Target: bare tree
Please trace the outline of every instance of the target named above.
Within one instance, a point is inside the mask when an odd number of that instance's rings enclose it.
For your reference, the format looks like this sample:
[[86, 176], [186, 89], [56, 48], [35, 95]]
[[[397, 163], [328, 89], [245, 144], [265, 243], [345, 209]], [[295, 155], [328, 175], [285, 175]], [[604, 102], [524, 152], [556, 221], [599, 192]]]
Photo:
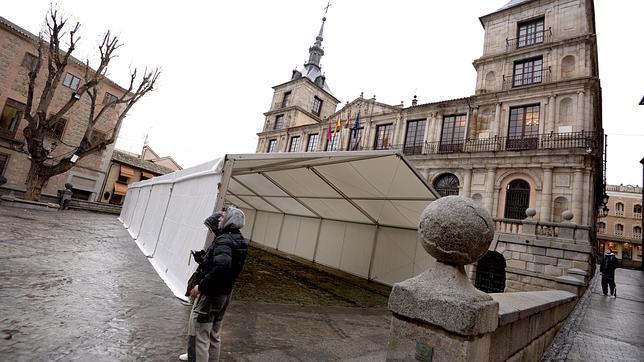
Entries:
[[[142, 97], [152, 90], [160, 73], [158, 69], [144, 71], [142, 77], [138, 76], [136, 68], [131, 73], [128, 89], [119, 97], [115, 97], [106, 102], [98, 102], [98, 87], [105, 78], [110, 61], [116, 56], [115, 52], [121, 45], [118, 38], [108, 31], [104, 36], [98, 48], [100, 55], [100, 62], [95, 70], [91, 68], [88, 59], [84, 65], [84, 77], [83, 81], [68, 100], [59, 108], [53, 110], [52, 100], [69, 63], [75, 61], [71, 56], [79, 40], [78, 31], [81, 25], [77, 23], [72, 27], [67, 25], [68, 19], [62, 17], [55, 8], [51, 8], [47, 15], [45, 34], [41, 33], [38, 43], [38, 56], [28, 74], [28, 89], [24, 118], [29, 122], [23, 131], [31, 163], [26, 183], [26, 199], [39, 200], [43, 187], [48, 179], [71, 169], [77, 161], [89, 155], [99, 152], [115, 141], [124, 118], [133, 105]], [[50, 156], [52, 149], [45, 145], [46, 137], [54, 125], [59, 122], [83, 97], [89, 97], [90, 105], [84, 135], [77, 145], [65, 145], [72, 148], [64, 157], [57, 159]], [[115, 108], [117, 113], [115, 125], [105, 137], [96, 137], [100, 134], [95, 127], [97, 123], [110, 107]], [[35, 97], [36, 81], [44, 62], [46, 62], [44, 86], [39, 98]], [[68, 36], [69, 43], [67, 50], [61, 49], [61, 41]]]

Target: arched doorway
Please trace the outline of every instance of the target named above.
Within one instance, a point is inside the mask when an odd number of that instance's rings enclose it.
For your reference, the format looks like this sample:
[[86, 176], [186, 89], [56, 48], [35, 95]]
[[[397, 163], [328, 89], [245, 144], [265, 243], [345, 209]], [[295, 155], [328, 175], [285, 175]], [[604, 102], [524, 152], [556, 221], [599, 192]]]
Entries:
[[505, 205], [504, 218], [517, 219], [521, 220], [526, 218], [525, 210], [529, 207], [530, 191], [530, 187], [529, 183], [520, 179], [511, 181], [508, 185], [506, 192]]
[[504, 291], [505, 287], [505, 274], [506, 262], [502, 254], [495, 251], [487, 251], [485, 255], [478, 261], [477, 265], [475, 283], [475, 287], [480, 290], [487, 293], [500, 293]]
[[435, 189], [441, 197], [452, 195], [459, 195], [459, 180], [455, 175], [450, 173], [446, 173], [441, 175], [434, 180], [433, 185]]

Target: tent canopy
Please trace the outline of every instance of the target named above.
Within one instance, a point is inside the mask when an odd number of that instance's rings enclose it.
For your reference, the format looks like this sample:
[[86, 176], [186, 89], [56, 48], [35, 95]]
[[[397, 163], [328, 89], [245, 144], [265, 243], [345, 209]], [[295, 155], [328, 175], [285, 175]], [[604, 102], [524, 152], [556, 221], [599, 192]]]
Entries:
[[226, 155], [226, 161], [232, 164], [225, 197], [227, 201], [240, 207], [260, 211], [365, 224], [417, 230], [419, 216], [427, 204], [438, 197], [436, 193], [400, 153], [393, 151], [352, 152], [284, 153]]

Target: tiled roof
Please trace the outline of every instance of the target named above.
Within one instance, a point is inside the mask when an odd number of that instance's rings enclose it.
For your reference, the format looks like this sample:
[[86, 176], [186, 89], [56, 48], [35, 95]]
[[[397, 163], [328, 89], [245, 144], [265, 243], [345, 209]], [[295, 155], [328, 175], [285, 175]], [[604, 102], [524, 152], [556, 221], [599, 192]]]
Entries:
[[112, 160], [140, 169], [154, 173], [160, 175], [166, 174], [174, 172], [174, 171], [168, 168], [154, 163], [149, 161], [146, 161], [133, 154], [128, 152], [115, 149], [112, 155]]

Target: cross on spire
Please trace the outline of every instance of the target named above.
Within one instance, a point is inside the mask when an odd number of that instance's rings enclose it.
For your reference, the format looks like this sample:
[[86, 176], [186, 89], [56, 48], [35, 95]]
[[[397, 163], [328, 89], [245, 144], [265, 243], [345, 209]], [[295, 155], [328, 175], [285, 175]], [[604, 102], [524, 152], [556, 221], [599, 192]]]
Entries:
[[328, 12], [328, 8], [331, 6], [331, 2], [330, 1], [328, 2], [326, 7], [324, 7], [325, 11], [324, 15], [326, 16], [327, 12]]

